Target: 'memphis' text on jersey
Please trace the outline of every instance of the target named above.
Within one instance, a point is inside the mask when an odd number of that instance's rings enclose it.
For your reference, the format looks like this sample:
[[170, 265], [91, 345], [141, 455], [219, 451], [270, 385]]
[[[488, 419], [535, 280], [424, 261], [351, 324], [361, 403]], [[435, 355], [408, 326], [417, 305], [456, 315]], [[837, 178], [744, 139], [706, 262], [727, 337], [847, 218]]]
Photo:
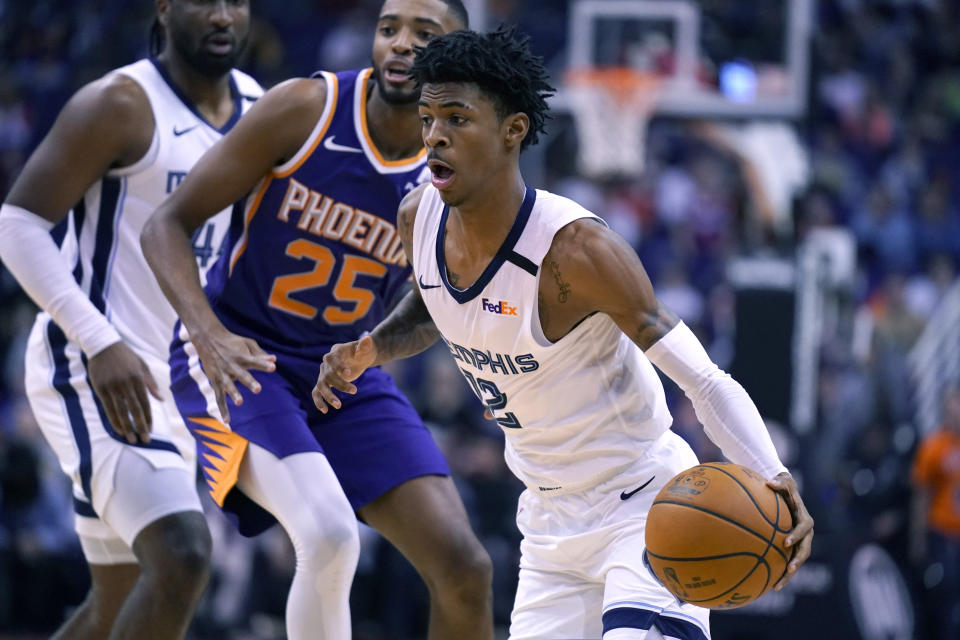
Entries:
[[512, 356], [508, 354], [493, 353], [490, 351], [464, 347], [453, 342], [447, 341], [448, 348], [455, 359], [469, 365], [478, 371], [483, 372], [485, 365], [491, 373], [499, 373], [503, 375], [517, 375], [521, 373], [529, 373], [537, 370], [540, 366], [532, 353]]

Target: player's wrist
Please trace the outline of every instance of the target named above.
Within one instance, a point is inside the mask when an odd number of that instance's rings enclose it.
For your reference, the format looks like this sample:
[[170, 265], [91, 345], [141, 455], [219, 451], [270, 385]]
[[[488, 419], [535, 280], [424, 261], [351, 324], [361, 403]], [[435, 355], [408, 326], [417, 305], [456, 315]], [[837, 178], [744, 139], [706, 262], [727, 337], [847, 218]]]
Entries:
[[185, 314], [181, 317], [181, 321], [187, 332], [192, 342], [208, 342], [216, 336], [227, 332], [226, 329], [208, 305], [203, 305], [205, 308], [198, 309], [194, 308], [189, 316]]
[[92, 358], [111, 346], [122, 341], [120, 334], [104, 315], [78, 290], [50, 305], [48, 311], [67, 336], [78, 345], [88, 358]]
[[368, 334], [371, 338], [372, 354], [372, 359], [368, 367], [369, 368], [380, 366], [385, 362], [390, 360], [391, 358], [381, 359], [382, 355], [385, 355], [385, 342], [382, 335], [381, 336], [376, 330]]
[[108, 349], [118, 344], [122, 344], [122, 338], [114, 331], [115, 335], [115, 339], [104, 336], [100, 342], [96, 342], [91, 345], [85, 346], [81, 344], [81, 348], [84, 352], [89, 360], [103, 354]]

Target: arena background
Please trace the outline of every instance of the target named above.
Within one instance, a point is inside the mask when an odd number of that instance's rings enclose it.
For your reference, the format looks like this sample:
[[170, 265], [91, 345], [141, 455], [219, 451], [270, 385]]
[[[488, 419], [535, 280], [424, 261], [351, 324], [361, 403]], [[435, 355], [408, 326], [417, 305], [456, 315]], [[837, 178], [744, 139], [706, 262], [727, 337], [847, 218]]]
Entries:
[[[646, 18], [602, 17], [587, 25], [592, 43], [578, 49], [571, 42], [587, 28], [571, 2], [542, 0], [477, 0], [468, 3], [476, 27], [516, 22], [546, 60], [559, 86], [570, 66], [619, 65], [670, 78], [684, 70], [679, 52], [685, 4], [697, 17], [692, 76], [696, 84], [665, 98], [648, 127], [621, 131], [621, 140], [645, 131], [642, 173], [617, 175], [585, 167], [575, 125], [588, 126], [591, 95], [563, 85], [547, 139], [522, 159], [528, 182], [572, 197], [602, 216], [636, 247], [661, 297], [695, 330], [717, 362], [744, 383], [766, 418], [782, 457], [798, 479], [817, 526], [813, 555], [787, 588], [741, 610], [712, 616], [715, 640], [937, 638], [929, 624], [951, 567], [910, 554], [910, 468], [918, 441], [937, 426], [940, 393], [960, 375], [960, 190], [960, 7], [950, 0], [700, 0], [612, 1], [595, 5], [619, 10], [643, 4]], [[86, 592], [88, 577], [71, 521], [69, 486], [37, 429], [23, 394], [23, 346], [36, 309], [0, 266], [0, 638], [45, 638]], [[145, 55], [153, 4], [145, 0], [0, 0], [0, 193], [4, 194], [68, 97], [85, 82]], [[483, 414], [446, 353], [438, 349], [390, 367], [445, 449], [474, 526], [494, 561], [495, 616], [504, 638], [516, 581], [519, 539], [513, 517], [520, 486], [503, 464], [501, 433]], [[287, 77], [367, 65], [378, 0], [253, 1], [253, 33], [242, 67], [268, 87]], [[253, 540], [242, 539], [208, 502], [215, 547], [214, 575], [189, 637], [196, 639], [282, 639], [284, 600], [292, 570], [293, 552], [279, 527]], [[424, 638], [426, 593], [410, 565], [366, 528], [352, 600], [357, 640]], [[666, 381], [676, 429], [704, 460], [720, 459], [679, 390]], [[646, 107], [620, 104], [636, 117]]]

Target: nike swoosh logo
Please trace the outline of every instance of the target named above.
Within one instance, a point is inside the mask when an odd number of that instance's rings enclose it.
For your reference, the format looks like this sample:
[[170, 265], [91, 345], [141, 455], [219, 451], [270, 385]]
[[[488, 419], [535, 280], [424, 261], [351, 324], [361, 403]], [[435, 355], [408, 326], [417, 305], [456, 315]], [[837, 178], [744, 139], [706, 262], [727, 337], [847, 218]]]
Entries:
[[334, 142], [335, 136], [330, 136], [324, 140], [323, 145], [325, 149], [336, 152], [359, 153], [363, 153], [362, 149], [341, 145]]
[[422, 279], [422, 274], [421, 274], [418, 279], [420, 288], [423, 289], [429, 289], [438, 288], [442, 285], [429, 285], [424, 283]]
[[623, 492], [619, 495], [621, 500], [627, 500], [650, 484], [655, 478], [655, 475], [647, 481], [635, 489], [629, 492]]
[[176, 125], [174, 126], [173, 133], [174, 136], [177, 137], [181, 136], [200, 126], [196, 124], [192, 126], [185, 129], [179, 130]]

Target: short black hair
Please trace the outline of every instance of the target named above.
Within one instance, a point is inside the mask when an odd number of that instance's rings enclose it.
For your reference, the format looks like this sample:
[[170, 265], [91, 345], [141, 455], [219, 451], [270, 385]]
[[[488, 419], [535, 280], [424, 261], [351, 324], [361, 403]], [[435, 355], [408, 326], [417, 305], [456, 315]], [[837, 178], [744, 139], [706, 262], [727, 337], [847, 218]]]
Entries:
[[549, 118], [546, 98], [555, 93], [541, 58], [532, 54], [529, 48], [529, 37], [518, 33], [515, 27], [501, 25], [496, 31], [484, 34], [466, 30], [456, 31], [432, 39], [425, 47], [417, 49], [411, 74], [420, 86], [429, 83], [475, 83], [482, 92], [492, 100], [501, 120], [512, 113], [524, 113], [530, 118], [530, 129], [521, 146], [521, 150], [537, 142], [539, 133], [545, 133], [545, 121]]
[[464, 29], [469, 29], [469, 17], [467, 9], [461, 0], [441, 0], [461, 23]]

